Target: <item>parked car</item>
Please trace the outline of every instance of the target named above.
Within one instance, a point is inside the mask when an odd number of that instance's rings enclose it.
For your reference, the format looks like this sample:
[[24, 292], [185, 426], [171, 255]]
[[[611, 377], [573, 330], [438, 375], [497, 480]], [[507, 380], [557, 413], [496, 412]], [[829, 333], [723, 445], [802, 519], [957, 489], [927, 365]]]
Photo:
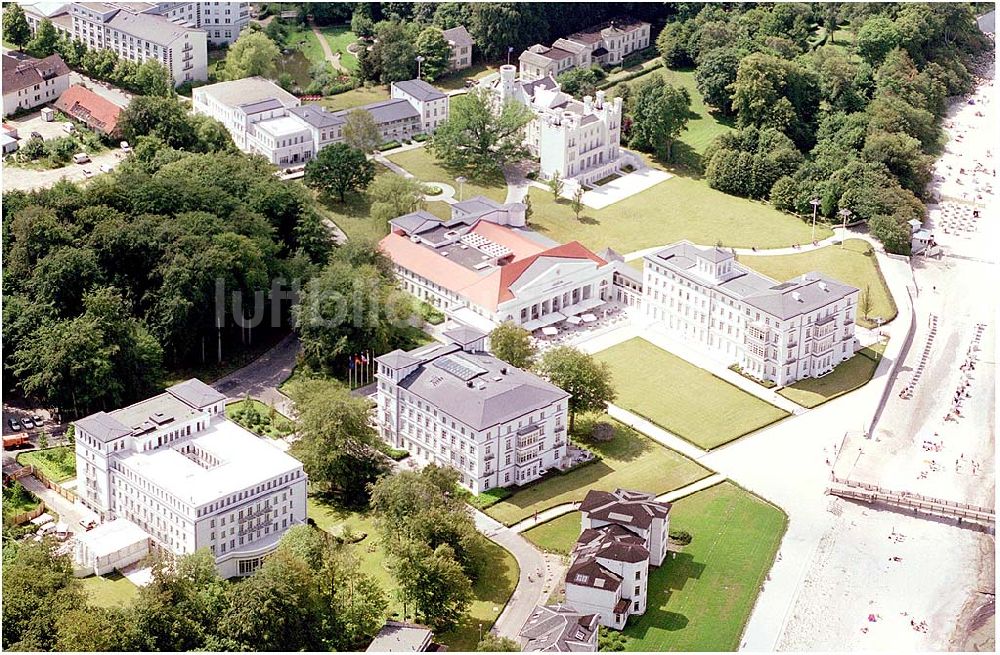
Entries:
[[24, 429], [27, 430], [33, 429], [36, 427], [33, 421], [28, 417], [24, 417], [20, 421]]
[[71, 123], [67, 122], [63, 124], [62, 129], [66, 132], [72, 134], [75, 130], [75, 126]]
[[35, 423], [36, 427], [40, 427], [42, 426], [44, 422], [43, 418], [40, 415], [36, 414], [31, 416], [32, 421]]
[[32, 131], [30, 134], [30, 138], [43, 138], [41, 134], [40, 133], [36, 131]]
[[97, 522], [92, 520], [85, 519], [81, 519], [79, 522], [82, 527], [87, 531], [91, 530], [97, 526]]
[[84, 164], [92, 161], [87, 153], [78, 153], [73, 155], [73, 159], [74, 163], [79, 164]]
[[99, 170], [103, 173], [109, 173], [113, 170], [111, 166], [107, 164], [104, 164], [100, 165]]
[[122, 151], [126, 152], [126, 153], [131, 151], [131, 147], [127, 141], [123, 141], [121, 142], [120, 143], [120, 147]]
[[8, 421], [8, 425], [11, 430], [16, 432], [21, 430], [22, 426], [19, 420], [15, 418], [9, 418]]

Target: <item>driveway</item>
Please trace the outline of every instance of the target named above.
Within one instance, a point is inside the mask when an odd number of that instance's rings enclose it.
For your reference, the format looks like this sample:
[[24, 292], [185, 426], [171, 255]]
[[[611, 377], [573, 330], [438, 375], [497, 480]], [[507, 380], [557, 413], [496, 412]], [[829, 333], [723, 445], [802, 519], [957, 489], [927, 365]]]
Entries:
[[65, 522], [74, 534], [82, 533], [85, 529], [80, 525], [80, 520], [98, 520], [98, 516], [80, 504], [72, 502], [48, 488], [32, 475], [22, 477], [19, 481], [25, 488], [44, 502], [47, 508], [59, 514], [61, 520]]
[[106, 99], [120, 107], [125, 108], [130, 102], [133, 96], [129, 93], [106, 82], [100, 82], [76, 72], [71, 72], [69, 78], [71, 84], [76, 84], [84, 86], [98, 95]]
[[246, 366], [214, 382], [211, 386], [231, 399], [240, 399], [248, 394], [266, 404], [273, 404], [276, 409], [283, 414], [290, 416], [293, 409], [293, 402], [276, 388], [292, 373], [299, 348], [298, 338], [292, 332], [272, 348]]

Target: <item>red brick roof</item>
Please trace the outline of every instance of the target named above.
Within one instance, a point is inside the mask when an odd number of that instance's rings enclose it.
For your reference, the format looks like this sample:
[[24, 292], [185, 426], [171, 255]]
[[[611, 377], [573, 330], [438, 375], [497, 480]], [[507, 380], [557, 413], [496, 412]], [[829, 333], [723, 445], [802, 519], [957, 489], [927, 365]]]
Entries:
[[57, 109], [70, 116], [84, 123], [91, 128], [109, 135], [118, 134], [118, 123], [122, 109], [110, 101], [79, 85], [72, 85], [64, 92], [54, 104]]

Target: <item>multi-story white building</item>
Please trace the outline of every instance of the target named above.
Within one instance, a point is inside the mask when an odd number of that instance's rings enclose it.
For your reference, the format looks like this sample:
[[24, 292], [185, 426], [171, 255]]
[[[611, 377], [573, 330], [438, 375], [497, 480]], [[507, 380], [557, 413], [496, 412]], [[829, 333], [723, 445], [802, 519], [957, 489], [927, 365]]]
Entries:
[[243, 29], [250, 23], [250, 2], [159, 2], [149, 4], [154, 5], [144, 13], [151, 13], [163, 16], [176, 23], [205, 30], [209, 43], [213, 45], [228, 45], [237, 39]]
[[554, 41], [551, 47], [537, 44], [524, 51], [519, 58], [521, 80], [529, 81], [557, 75], [575, 68], [586, 68], [594, 65], [613, 66], [621, 63], [624, 58], [631, 53], [649, 47], [651, 24], [628, 17], [620, 17]]
[[450, 29], [443, 30], [443, 35], [447, 41], [451, 49], [451, 56], [449, 62], [450, 70], [455, 71], [470, 67], [472, 62], [472, 52], [474, 45], [474, 40], [464, 26], [460, 25]]
[[40, 60], [25, 55], [17, 58], [4, 54], [2, 58], [3, 115], [6, 116], [20, 110], [31, 109], [55, 100], [69, 88], [69, 69], [59, 55], [52, 55]]
[[377, 423], [380, 436], [394, 448], [405, 449], [420, 463], [454, 467], [461, 474], [460, 484], [477, 494], [490, 488], [525, 484], [542, 476], [549, 470], [567, 466], [567, 415], [569, 394], [533, 374], [514, 367], [485, 352], [485, 334], [464, 326], [443, 333], [451, 344], [434, 343], [408, 352], [397, 350], [377, 358]]
[[440, 124], [449, 118], [449, 97], [433, 86], [425, 81], [420, 79], [391, 82], [391, 98], [399, 100], [404, 100], [414, 107], [421, 117], [423, 133], [433, 133]]
[[619, 489], [613, 492], [590, 490], [581, 504], [581, 533], [571, 553], [571, 563], [565, 578], [566, 605], [580, 612], [597, 614], [601, 624], [618, 630], [623, 629], [629, 616], [644, 614], [647, 603], [649, 570], [662, 564], [667, 554], [670, 504], [656, 501], [653, 494]]
[[299, 461], [225, 418], [225, 396], [194, 378], [168, 388], [165, 393], [112, 412], [99, 412], [75, 422], [77, 489], [81, 502], [104, 520], [126, 519], [146, 532], [155, 546], [174, 555], [190, 554], [205, 547], [211, 551], [224, 578], [252, 573], [266, 554], [274, 550], [281, 535], [290, 527], [306, 520], [306, 476]]
[[622, 98], [607, 99], [604, 91], [597, 91], [595, 97], [585, 96], [582, 102], [563, 92], [552, 76], [529, 80], [517, 77], [517, 69], [511, 65], [500, 66], [500, 74], [485, 78], [481, 83], [492, 92], [498, 105], [511, 101], [518, 102], [532, 109], [536, 118], [526, 126], [524, 142], [539, 160], [541, 178], [550, 179], [556, 171], [566, 181], [568, 186], [593, 184], [617, 172], [627, 164], [641, 169], [641, 160], [621, 148]]
[[784, 386], [803, 378], [820, 376], [830, 372], [838, 364], [854, 355], [858, 348], [855, 327], [859, 290], [818, 273], [808, 273], [781, 284], [738, 263], [732, 253], [717, 247], [704, 248], [683, 240], [645, 257], [642, 318], [650, 327], [663, 329], [716, 358], [738, 364], [748, 375]]

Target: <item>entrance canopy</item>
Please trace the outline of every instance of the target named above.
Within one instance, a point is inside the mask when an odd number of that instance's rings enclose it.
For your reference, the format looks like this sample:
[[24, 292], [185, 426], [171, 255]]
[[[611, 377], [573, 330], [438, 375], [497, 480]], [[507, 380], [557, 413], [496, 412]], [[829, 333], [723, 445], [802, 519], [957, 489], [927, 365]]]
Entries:
[[527, 322], [522, 325], [525, 330], [532, 331], [566, 320], [566, 315], [561, 312], [553, 312]]
[[561, 311], [568, 315], [579, 315], [606, 303], [599, 298], [590, 298], [573, 305], [562, 308]]

